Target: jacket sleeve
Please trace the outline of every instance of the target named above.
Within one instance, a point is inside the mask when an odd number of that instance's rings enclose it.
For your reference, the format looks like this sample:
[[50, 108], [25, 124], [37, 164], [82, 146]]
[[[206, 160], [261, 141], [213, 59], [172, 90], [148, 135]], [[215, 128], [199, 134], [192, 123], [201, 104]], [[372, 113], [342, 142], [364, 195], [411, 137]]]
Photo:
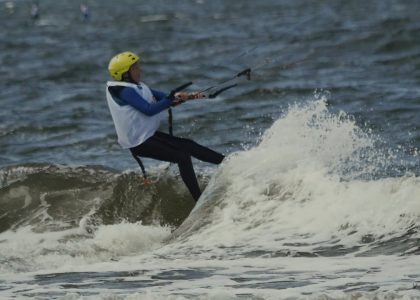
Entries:
[[157, 100], [158, 101], [159, 101], [167, 97], [167, 94], [163, 92], [156, 90], [151, 89], [151, 91], [153, 95]]
[[144, 114], [148, 116], [152, 116], [159, 113], [164, 110], [170, 107], [172, 101], [166, 97], [157, 102], [153, 103], [148, 102], [136, 92], [133, 88], [127, 87], [123, 88], [119, 94], [119, 98], [126, 103], [132, 106]]

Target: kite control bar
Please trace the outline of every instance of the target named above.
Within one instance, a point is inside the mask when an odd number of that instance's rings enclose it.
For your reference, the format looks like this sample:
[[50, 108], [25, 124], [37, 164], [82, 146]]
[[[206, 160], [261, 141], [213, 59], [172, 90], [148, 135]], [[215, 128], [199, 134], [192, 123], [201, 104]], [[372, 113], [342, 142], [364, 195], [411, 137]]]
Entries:
[[191, 85], [192, 85], [193, 82], [190, 81], [190, 82], [184, 84], [176, 88], [171, 91], [167, 98], [171, 99], [172, 100], [176, 99], [175, 98], [175, 94], [185, 89]]

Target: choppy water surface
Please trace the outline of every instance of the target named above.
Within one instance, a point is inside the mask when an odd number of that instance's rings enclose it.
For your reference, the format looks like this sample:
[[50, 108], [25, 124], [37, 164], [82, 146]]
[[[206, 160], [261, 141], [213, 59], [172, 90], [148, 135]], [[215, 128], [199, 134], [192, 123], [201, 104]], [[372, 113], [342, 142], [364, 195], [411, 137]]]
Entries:
[[[0, 296], [5, 298], [72, 299], [236, 299], [333, 298], [369, 299], [420, 298], [420, 177], [420, 128], [420, 25], [418, 1], [162, 1], [88, 1], [92, 17], [86, 21], [81, 18], [78, 3], [39, 0], [40, 18], [30, 20], [30, 1], [1, 1], [0, 77], [3, 84], [0, 93]], [[129, 49], [142, 55], [143, 80], [155, 89], [168, 90], [192, 79], [197, 90], [228, 79], [246, 67], [257, 67], [248, 81], [212, 100], [189, 102], [174, 109], [176, 135], [192, 138], [229, 156], [219, 168], [194, 161], [204, 193], [196, 207], [178, 176], [177, 167], [149, 160], [144, 160], [155, 184], [144, 187], [134, 159], [118, 146], [104, 95], [108, 60], [117, 52]]]

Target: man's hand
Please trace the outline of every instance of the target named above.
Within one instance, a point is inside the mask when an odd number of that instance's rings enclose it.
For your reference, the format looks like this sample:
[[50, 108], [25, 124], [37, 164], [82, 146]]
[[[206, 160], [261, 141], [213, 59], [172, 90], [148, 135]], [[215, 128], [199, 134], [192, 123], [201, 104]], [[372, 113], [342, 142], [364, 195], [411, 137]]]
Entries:
[[193, 93], [189, 93], [188, 99], [197, 99], [206, 98], [206, 95], [204, 93], [200, 92], [191, 92]]
[[182, 101], [188, 100], [188, 97], [189, 93], [187, 92], [179, 92], [174, 95], [175, 96], [175, 100]]
[[185, 92], [180, 92], [175, 94], [175, 100], [180, 100], [184, 102], [187, 100], [195, 99], [206, 98], [205, 94], [204, 93], [196, 92], [189, 92], [191, 93]]

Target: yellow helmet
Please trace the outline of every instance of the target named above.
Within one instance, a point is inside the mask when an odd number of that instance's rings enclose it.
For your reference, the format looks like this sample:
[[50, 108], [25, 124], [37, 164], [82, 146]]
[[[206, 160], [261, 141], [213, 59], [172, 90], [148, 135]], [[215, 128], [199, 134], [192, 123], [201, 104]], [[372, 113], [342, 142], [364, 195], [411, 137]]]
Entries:
[[117, 54], [110, 61], [108, 66], [108, 70], [110, 74], [115, 80], [120, 81], [122, 80], [122, 75], [129, 70], [130, 67], [136, 62], [140, 60], [140, 57], [134, 53], [129, 51], [128, 51]]

